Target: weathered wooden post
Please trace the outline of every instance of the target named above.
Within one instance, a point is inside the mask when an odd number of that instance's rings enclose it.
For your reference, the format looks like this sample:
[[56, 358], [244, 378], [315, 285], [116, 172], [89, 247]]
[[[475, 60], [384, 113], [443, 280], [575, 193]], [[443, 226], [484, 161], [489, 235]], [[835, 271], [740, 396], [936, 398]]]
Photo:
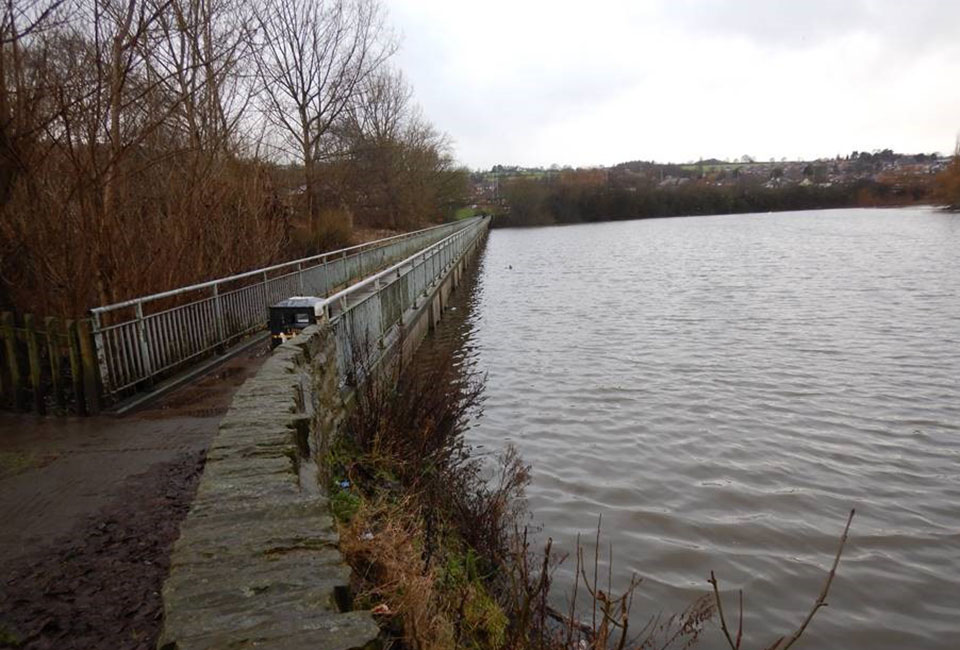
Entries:
[[84, 397], [81, 357], [79, 342], [77, 323], [73, 320], [66, 320], [66, 330], [69, 352], [69, 359], [73, 392], [77, 407], [77, 415], [86, 415], [87, 413]]
[[9, 392], [11, 405], [17, 410], [24, 410], [24, 392], [22, 382], [22, 377], [20, 372], [19, 355], [14, 315], [10, 312], [4, 312], [0, 318], [0, 327], [4, 341], [10, 380]]
[[45, 403], [42, 384], [42, 373], [38, 338], [34, 316], [27, 313], [24, 317], [24, 327], [28, 353], [30, 381], [33, 397], [34, 409], [37, 414], [45, 414]]
[[100, 398], [98, 380], [98, 363], [89, 319], [83, 319], [78, 324], [78, 336], [80, 347], [85, 400], [88, 414], [95, 415], [100, 412]]
[[58, 339], [62, 336], [62, 329], [56, 317], [47, 317], [44, 321], [47, 341], [48, 359], [50, 367], [52, 390], [58, 409], [64, 409], [66, 405], [63, 386], [62, 367], [62, 345]]

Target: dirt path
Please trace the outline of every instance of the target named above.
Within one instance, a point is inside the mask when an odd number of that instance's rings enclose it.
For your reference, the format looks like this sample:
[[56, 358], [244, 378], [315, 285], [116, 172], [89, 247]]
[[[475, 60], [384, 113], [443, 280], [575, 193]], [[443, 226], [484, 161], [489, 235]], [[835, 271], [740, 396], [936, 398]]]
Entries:
[[139, 412], [125, 417], [55, 418], [5, 414], [0, 417], [0, 587], [0, 647], [51, 648], [152, 648], [162, 613], [158, 592], [166, 572], [169, 549], [192, 499], [207, 448], [236, 388], [261, 365], [267, 348], [258, 346]]

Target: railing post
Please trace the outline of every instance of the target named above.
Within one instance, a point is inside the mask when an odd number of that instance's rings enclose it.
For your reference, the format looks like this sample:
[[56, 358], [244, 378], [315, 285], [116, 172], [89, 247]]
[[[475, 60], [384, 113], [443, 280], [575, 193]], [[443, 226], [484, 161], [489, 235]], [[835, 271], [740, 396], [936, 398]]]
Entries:
[[384, 338], [385, 334], [384, 319], [384, 307], [381, 280], [378, 276], [374, 281], [374, 288], [379, 306], [378, 348], [382, 351], [385, 347]]
[[297, 262], [298, 287], [299, 295], [303, 296], [305, 294], [303, 277], [302, 262]]
[[215, 312], [217, 342], [219, 347], [218, 352], [222, 353], [226, 344], [226, 338], [222, 306], [222, 301], [219, 292], [219, 285], [215, 284], [212, 286]]
[[149, 346], [143, 313], [143, 305], [142, 301], [138, 301], [136, 305], [137, 330], [139, 342], [139, 348], [141, 360], [141, 365], [144, 375], [145, 382], [148, 387], [152, 387], [153, 383], [153, 376], [151, 358], [150, 360]]
[[328, 261], [326, 255], [322, 259], [321, 275], [322, 279], [321, 291], [317, 292], [322, 296], [325, 297], [329, 296], [330, 292], [328, 269]]
[[423, 284], [422, 293], [425, 299], [427, 295], [429, 287], [428, 277], [428, 273], [426, 268], [428, 260], [426, 253], [421, 253], [422, 262], [421, 264], [423, 280]]

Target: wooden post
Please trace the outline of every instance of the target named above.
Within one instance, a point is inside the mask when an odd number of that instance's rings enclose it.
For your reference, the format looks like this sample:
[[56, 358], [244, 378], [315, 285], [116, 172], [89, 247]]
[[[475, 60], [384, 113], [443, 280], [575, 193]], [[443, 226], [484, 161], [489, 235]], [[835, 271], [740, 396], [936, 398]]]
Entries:
[[27, 313], [24, 317], [24, 325], [28, 354], [30, 380], [33, 396], [34, 409], [37, 414], [45, 414], [45, 403], [42, 384], [42, 371], [40, 357], [39, 345], [34, 316]]
[[22, 376], [20, 371], [18, 343], [14, 315], [10, 312], [4, 312], [0, 318], [0, 325], [2, 329], [10, 379], [11, 404], [15, 410], [24, 410], [24, 387], [22, 383]]
[[44, 320], [46, 333], [48, 354], [50, 367], [52, 388], [58, 409], [63, 410], [66, 405], [65, 401], [62, 369], [62, 343], [59, 338], [63, 336], [63, 331], [58, 320], [53, 317], [48, 317]]
[[98, 369], [97, 358], [92, 337], [91, 326], [89, 319], [83, 319], [78, 324], [78, 335], [80, 347], [85, 400], [87, 413], [94, 416], [100, 412], [100, 398], [98, 380]]
[[66, 328], [69, 350], [69, 358], [73, 391], [74, 397], [76, 402], [78, 415], [87, 415], [84, 397], [82, 368], [77, 323], [73, 320], [66, 320]]
[[8, 404], [12, 403], [12, 397], [10, 391], [10, 385], [6, 378], [6, 374], [5, 370], [6, 366], [6, 358], [4, 346], [0, 342], [0, 408]]

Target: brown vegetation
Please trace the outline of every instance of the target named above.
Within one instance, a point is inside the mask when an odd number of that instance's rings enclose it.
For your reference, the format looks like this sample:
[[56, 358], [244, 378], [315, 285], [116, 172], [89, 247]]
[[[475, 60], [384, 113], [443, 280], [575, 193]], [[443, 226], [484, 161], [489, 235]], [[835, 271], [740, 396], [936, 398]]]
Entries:
[[[287, 258], [352, 243], [352, 226], [407, 228], [438, 220], [460, 192], [446, 141], [417, 116], [408, 94], [389, 100], [371, 89], [400, 82], [387, 63], [396, 46], [377, 0], [8, 0], [0, 10], [0, 308], [76, 317], [90, 307], [254, 268]], [[379, 114], [395, 128], [382, 134], [360, 115]], [[375, 166], [389, 182], [385, 192], [363, 178]], [[365, 145], [375, 136], [378, 149]], [[418, 201], [396, 199], [409, 194]]]
[[960, 141], [958, 144], [954, 158], [949, 167], [938, 175], [936, 181], [936, 189], [935, 196], [938, 202], [952, 210], [960, 210]]

